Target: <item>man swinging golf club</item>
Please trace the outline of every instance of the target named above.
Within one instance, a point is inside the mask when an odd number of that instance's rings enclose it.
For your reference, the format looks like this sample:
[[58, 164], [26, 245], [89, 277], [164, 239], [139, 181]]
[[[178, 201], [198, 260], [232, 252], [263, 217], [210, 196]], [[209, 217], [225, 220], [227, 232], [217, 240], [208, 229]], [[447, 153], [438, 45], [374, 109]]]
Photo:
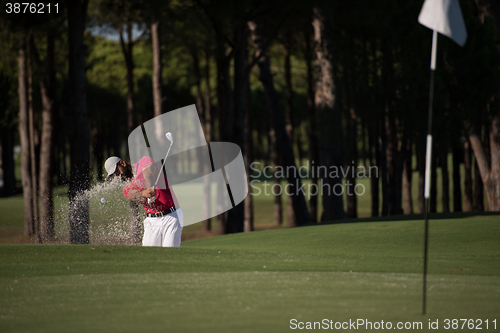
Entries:
[[123, 180], [128, 182], [123, 189], [123, 193], [126, 198], [131, 201], [140, 203], [143, 207], [147, 216], [144, 222], [144, 232], [142, 246], [180, 247], [181, 237], [183, 226], [183, 214], [180, 208], [176, 197], [167, 178], [163, 173], [162, 170], [173, 142], [172, 136], [169, 131], [166, 136], [170, 142], [170, 146], [165, 157], [162, 167], [158, 168], [153, 159], [147, 156], [142, 157], [136, 164], [132, 165], [127, 163], [120, 158], [115, 156], [108, 158], [105, 163], [105, 168], [108, 174], [107, 180], [118, 176]]

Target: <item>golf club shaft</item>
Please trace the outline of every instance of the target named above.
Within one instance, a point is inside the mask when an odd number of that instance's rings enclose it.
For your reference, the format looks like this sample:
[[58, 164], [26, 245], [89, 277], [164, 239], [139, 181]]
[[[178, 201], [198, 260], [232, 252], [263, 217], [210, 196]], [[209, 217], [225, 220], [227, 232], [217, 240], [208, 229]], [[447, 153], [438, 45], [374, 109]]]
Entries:
[[159, 179], [163, 169], [165, 163], [168, 156], [170, 150], [172, 146], [172, 142], [171, 142], [168, 150], [165, 156], [163, 163], [159, 172], [155, 183], [153, 187], [153, 189], [155, 189], [157, 185], [157, 183]]

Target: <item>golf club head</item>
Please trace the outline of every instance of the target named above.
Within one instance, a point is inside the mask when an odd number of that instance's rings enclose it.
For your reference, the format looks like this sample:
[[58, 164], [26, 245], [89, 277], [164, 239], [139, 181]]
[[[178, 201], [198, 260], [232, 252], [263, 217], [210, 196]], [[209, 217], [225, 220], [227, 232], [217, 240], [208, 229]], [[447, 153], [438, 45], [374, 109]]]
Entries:
[[173, 139], [172, 134], [171, 132], [167, 132], [166, 134], [166, 138], [172, 143], [173, 143]]

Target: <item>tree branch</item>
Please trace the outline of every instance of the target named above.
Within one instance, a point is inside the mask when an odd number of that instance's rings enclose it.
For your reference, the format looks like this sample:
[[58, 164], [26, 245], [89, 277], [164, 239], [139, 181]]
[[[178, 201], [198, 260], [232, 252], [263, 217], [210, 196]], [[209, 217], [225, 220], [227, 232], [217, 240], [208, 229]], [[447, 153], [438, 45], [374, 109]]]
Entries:
[[[89, 6], [89, 0], [83, 0], [82, 5], [81, 3], [82, 8], [81, 6], [82, 13], [81, 11], [82, 18], [82, 22], [84, 27], [85, 27], [87, 14], [88, 4]], [[76, 1], [74, 0], [68, 0], [71, 1]]]
[[145, 35], [147, 31], [147, 29], [144, 29], [140, 36], [139, 36], [131, 42], [133, 43], [131, 44], [135, 44], [138, 41], [142, 39]]
[[121, 24], [120, 23], [119, 27], [120, 45], [126, 61], [127, 63], [127, 51], [125, 45], [125, 43], [123, 37], [123, 25]]
[[[43, 65], [40, 59], [34, 40], [33, 34], [30, 34], [29, 42], [29, 46], [31, 55], [35, 61], [36, 64], [40, 71], [44, 70], [43, 69]], [[42, 87], [42, 89], [46, 89], [48, 86], [47, 79], [46, 81], [46, 76], [43, 72], [40, 76], [40, 84]]]
[[290, 9], [284, 16], [272, 33], [270, 34], [268, 39], [264, 42], [262, 50], [262, 52], [255, 51], [253, 57], [252, 55], [252, 59], [246, 69], [248, 73], [253, 67], [260, 59], [267, 50], [271, 42], [277, 35], [279, 30], [282, 25], [290, 15], [294, 9]]
[[212, 24], [217, 35], [221, 37], [234, 49], [234, 42], [229, 39], [222, 31], [217, 23], [215, 19], [211, 14], [206, 6], [199, 0], [195, 0], [200, 6], [209, 18], [212, 23]]

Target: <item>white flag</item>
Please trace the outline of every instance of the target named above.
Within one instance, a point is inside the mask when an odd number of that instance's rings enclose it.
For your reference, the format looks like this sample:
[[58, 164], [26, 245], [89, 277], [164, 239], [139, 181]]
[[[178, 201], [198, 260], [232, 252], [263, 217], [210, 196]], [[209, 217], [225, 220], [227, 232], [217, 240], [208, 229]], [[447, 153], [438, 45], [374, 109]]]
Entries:
[[465, 44], [467, 37], [467, 33], [460, 5], [458, 0], [425, 0], [418, 18], [419, 23], [450, 38], [459, 45], [463, 47]]

